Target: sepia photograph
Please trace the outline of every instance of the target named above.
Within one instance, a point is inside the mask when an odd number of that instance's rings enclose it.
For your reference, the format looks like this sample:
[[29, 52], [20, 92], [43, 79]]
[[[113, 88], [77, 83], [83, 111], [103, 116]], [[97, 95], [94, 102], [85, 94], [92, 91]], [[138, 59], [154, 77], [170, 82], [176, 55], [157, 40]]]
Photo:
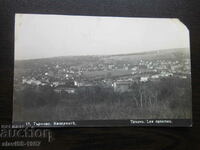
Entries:
[[13, 97], [13, 122], [52, 121], [112, 120], [151, 119], [192, 119], [192, 104], [190, 42], [189, 31], [185, 25], [177, 18], [145, 18], [123, 17], [93, 16], [63, 15], [37, 14], [15, 14], [15, 31]]

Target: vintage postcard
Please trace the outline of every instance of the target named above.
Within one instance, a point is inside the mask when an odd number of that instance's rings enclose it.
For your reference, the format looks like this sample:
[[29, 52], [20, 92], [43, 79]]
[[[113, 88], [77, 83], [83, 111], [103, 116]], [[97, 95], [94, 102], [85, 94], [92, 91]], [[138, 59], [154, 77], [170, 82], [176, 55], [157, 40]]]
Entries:
[[15, 46], [13, 104], [13, 124], [20, 124], [36, 126], [63, 127], [75, 126], [79, 127], [84, 126], [192, 126], [191, 76], [190, 44], [189, 31], [185, 25], [177, 18], [146, 18], [91, 16], [59, 15], [43, 14], [15, 14]]

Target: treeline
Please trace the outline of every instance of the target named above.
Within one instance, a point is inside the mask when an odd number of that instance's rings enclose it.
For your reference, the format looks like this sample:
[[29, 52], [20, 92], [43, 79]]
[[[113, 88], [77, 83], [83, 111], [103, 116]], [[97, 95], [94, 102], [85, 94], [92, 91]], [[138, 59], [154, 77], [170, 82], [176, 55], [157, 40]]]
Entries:
[[[127, 119], [144, 118], [191, 118], [191, 94], [190, 79], [183, 79], [173, 78], [171, 79], [163, 79], [159, 81], [155, 82], [135, 83], [130, 87], [132, 91], [123, 93], [115, 93], [112, 88], [104, 88], [97, 86], [96, 87], [80, 88], [77, 89], [76, 94], [71, 94], [63, 93], [59, 94], [54, 92], [52, 88], [47, 86], [45, 87], [37, 87], [27, 86], [24, 90], [19, 92], [15, 92], [14, 101], [14, 113], [16, 119], [21, 120], [33, 118], [43, 120], [52, 120], [89, 119], [122, 119], [129, 118]], [[40, 115], [45, 114], [47, 115]]]

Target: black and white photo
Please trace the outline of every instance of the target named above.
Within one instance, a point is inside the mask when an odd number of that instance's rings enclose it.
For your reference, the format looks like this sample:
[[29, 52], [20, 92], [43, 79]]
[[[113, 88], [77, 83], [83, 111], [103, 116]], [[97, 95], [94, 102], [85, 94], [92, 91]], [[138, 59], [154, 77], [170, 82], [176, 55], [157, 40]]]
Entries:
[[106, 121], [110, 120], [167, 119], [180, 119], [192, 120], [191, 79], [191, 68], [189, 31], [185, 25], [177, 18], [144, 18], [95, 16], [27, 14], [15, 14], [15, 53], [14, 76], [13, 101], [13, 122], [50, 121], [72, 121], [97, 120]]

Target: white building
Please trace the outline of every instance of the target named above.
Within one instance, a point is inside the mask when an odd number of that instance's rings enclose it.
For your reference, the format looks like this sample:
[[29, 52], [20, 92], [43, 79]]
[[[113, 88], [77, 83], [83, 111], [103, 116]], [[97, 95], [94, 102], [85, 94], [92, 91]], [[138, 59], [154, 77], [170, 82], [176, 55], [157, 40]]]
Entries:
[[133, 82], [127, 81], [117, 81], [113, 83], [114, 92], [120, 92], [121, 93], [130, 91], [130, 87], [132, 83]]
[[150, 77], [141, 77], [140, 80], [142, 82], [147, 82], [149, 78]]

